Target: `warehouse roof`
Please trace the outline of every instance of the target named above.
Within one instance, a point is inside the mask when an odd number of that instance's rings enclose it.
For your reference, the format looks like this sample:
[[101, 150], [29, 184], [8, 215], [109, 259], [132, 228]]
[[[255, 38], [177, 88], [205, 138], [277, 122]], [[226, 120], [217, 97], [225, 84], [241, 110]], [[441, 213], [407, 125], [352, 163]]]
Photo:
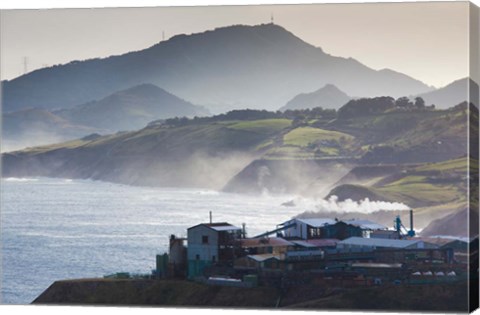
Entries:
[[187, 230], [201, 226], [205, 226], [212, 229], [216, 231], [224, 231], [241, 230], [241, 228], [237, 227], [225, 222], [222, 222], [218, 223], [204, 223], [193, 226], [189, 228]]
[[368, 220], [364, 220], [352, 219], [350, 220], [343, 220], [344, 223], [355, 226], [362, 228], [360, 229], [369, 230], [384, 230], [389, 228], [385, 226]]
[[339, 242], [338, 244], [344, 245], [367, 246], [375, 247], [398, 248], [405, 248], [409, 247], [418, 243], [424, 243], [420, 240], [405, 240], [391, 239], [369, 238], [355, 237], [351, 237]]
[[291, 242], [295, 244], [296, 245], [307, 248], [318, 248], [318, 246], [316, 245], [303, 240], [292, 240]]
[[281, 259], [280, 255], [276, 254], [260, 254], [258, 255], [248, 255], [247, 257], [254, 260], [258, 262], [262, 262], [271, 259], [281, 260]]
[[333, 219], [325, 218], [311, 218], [305, 219], [301, 218], [297, 218], [298, 221], [313, 227], [322, 227], [328, 225], [332, 225], [336, 223], [337, 223], [337, 221]]
[[257, 238], [245, 239], [241, 239], [241, 243], [242, 247], [267, 247], [288, 246], [293, 246], [294, 244], [282, 238], [276, 237], [273, 237], [269, 238]]
[[324, 238], [326, 239], [310, 239], [305, 241], [309, 243], [310, 244], [314, 245], [317, 247], [335, 247], [340, 240], [336, 239], [328, 239]]

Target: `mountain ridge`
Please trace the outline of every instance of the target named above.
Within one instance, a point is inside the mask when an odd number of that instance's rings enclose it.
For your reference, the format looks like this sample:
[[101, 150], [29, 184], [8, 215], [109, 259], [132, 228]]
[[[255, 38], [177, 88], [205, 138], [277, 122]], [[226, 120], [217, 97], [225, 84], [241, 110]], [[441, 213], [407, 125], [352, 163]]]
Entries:
[[35, 71], [9, 81], [2, 81], [4, 93], [4, 112], [14, 111], [26, 107], [39, 107], [51, 109], [65, 108], [102, 98], [116, 91], [143, 83], [152, 83], [194, 103], [208, 105], [221, 111], [244, 107], [274, 109], [295, 95], [307, 90], [313, 90], [326, 83], [332, 83], [348, 94], [365, 96], [384, 95], [401, 96], [421, 93], [431, 90], [427, 85], [407, 76], [401, 77], [371, 69], [352, 58], [334, 57], [311, 45], [276, 24], [264, 24], [252, 26], [239, 25], [188, 35], [179, 35], [145, 49], [114, 56], [77, 61]]

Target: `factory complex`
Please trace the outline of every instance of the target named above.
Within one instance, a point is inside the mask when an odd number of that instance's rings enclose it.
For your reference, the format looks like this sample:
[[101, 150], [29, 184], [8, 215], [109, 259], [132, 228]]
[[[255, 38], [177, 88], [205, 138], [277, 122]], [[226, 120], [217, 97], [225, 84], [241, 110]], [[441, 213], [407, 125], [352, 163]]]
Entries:
[[248, 238], [245, 223], [241, 228], [225, 222], [212, 222], [210, 214], [210, 222], [198, 224], [187, 229], [187, 237], [170, 236], [168, 253], [157, 255], [157, 261], [153, 276], [158, 279], [165, 278], [187, 279], [214, 285], [249, 287], [264, 285], [284, 288], [298, 284], [333, 284], [345, 287], [391, 284], [418, 284], [455, 282], [467, 279], [470, 257], [478, 255], [478, 251], [469, 254], [469, 243], [457, 240], [427, 239], [416, 237], [413, 227], [413, 211], [410, 211], [410, 226], [408, 230], [402, 223], [399, 216], [395, 217], [393, 229], [368, 220], [343, 220], [324, 218], [294, 218], [280, 224], [273, 230]]

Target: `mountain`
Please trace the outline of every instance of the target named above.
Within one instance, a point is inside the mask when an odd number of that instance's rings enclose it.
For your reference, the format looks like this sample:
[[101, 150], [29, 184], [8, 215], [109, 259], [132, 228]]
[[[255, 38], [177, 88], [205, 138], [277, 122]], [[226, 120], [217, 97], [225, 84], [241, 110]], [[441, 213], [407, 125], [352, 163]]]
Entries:
[[65, 141], [69, 139], [78, 138], [91, 133], [101, 131], [97, 128], [93, 128], [86, 126], [78, 125], [44, 109], [37, 109], [27, 109], [15, 112], [3, 114], [2, 133], [2, 151], [9, 151], [27, 147], [47, 144]]
[[478, 210], [477, 206], [477, 210], [471, 209], [466, 208], [460, 211], [453, 213], [441, 218], [432, 221], [422, 232], [422, 236], [454, 235], [465, 237], [478, 236], [479, 230], [478, 225], [479, 219]]
[[349, 95], [362, 96], [389, 95], [395, 97], [430, 92], [430, 87], [419, 81], [391, 70], [374, 70], [353, 59], [332, 56], [300, 39], [280, 26], [273, 24], [263, 24], [254, 26], [236, 25], [196, 34], [175, 36], [146, 49], [106, 58], [72, 62], [34, 71], [9, 81], [2, 81], [4, 112], [16, 111], [28, 107], [37, 107], [49, 109], [66, 108], [104, 98], [113, 93], [139, 84], [150, 83], [161, 87], [176, 95], [189, 100], [196, 104], [203, 104], [213, 111], [220, 111], [236, 108], [254, 108], [277, 109], [280, 104], [284, 104], [294, 96], [302, 92], [315, 89], [328, 83], [333, 84]]
[[321, 107], [327, 109], [337, 109], [346, 104], [351, 98], [346, 94], [340, 90], [335, 86], [331, 84], [328, 84], [323, 87], [313, 92], [309, 93], [302, 93], [296, 96], [292, 99], [284, 106], [279, 110], [284, 111], [290, 109], [290, 110], [301, 109], [309, 109], [317, 107]]
[[71, 108], [52, 111], [36, 108], [17, 111], [3, 114], [2, 152], [21, 149], [30, 146], [37, 146], [61, 142], [83, 137], [89, 134], [96, 133], [104, 134], [113, 133], [124, 130], [134, 130], [142, 128], [152, 121], [176, 117], [189, 117], [209, 115], [208, 109], [194, 105], [169, 93], [162, 89], [151, 84], [142, 84], [128, 89], [116, 92], [100, 100], [78, 105]]
[[207, 109], [194, 105], [169, 93], [162, 89], [152, 84], [143, 84], [128, 89], [117, 92], [100, 100], [91, 102], [68, 109], [57, 110], [53, 113], [67, 120], [76, 124], [88, 126], [96, 128], [107, 129], [114, 132], [122, 130], [133, 130], [141, 128], [145, 126], [150, 122], [154, 120], [176, 117], [189, 117], [210, 115]]
[[463, 78], [453, 82], [444, 87], [438, 89], [433, 91], [416, 95], [416, 97], [422, 97], [427, 105], [434, 104], [438, 108], [445, 109], [453, 106], [460, 103], [467, 101], [470, 94], [470, 101], [478, 107], [479, 91], [478, 85], [472, 80], [467, 78]]

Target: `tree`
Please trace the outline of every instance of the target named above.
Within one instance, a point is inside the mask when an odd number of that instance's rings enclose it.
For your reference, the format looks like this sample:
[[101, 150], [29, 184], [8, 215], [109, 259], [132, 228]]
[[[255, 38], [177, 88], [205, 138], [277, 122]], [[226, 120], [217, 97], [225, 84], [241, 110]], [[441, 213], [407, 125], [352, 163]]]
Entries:
[[416, 108], [421, 109], [425, 108], [425, 102], [422, 97], [417, 97], [415, 98], [415, 102], [414, 104]]
[[395, 105], [398, 107], [405, 108], [410, 107], [408, 106], [412, 105], [408, 97], [400, 97], [395, 101]]

